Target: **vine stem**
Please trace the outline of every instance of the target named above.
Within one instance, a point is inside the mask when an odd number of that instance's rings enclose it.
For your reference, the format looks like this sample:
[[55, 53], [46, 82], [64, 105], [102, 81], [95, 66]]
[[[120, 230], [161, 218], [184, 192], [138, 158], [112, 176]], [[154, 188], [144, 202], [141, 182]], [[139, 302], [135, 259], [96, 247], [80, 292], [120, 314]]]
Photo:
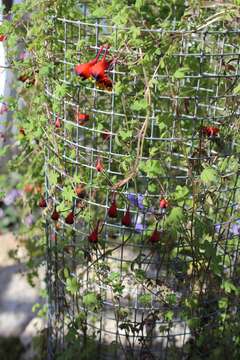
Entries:
[[[160, 61], [154, 72], [151, 79], [149, 80], [145, 69], [143, 65], [143, 71], [146, 89], [145, 94], [145, 99], [147, 102], [147, 112], [146, 117], [143, 123], [139, 133], [138, 135], [137, 150], [136, 159], [133, 165], [133, 168], [131, 172], [123, 179], [117, 182], [112, 188], [113, 190], [117, 190], [119, 188], [123, 186], [136, 176], [138, 171], [139, 165], [140, 162], [143, 154], [143, 150], [145, 137], [148, 126], [150, 116], [151, 106], [151, 91], [150, 89], [153, 81], [158, 70], [160, 66]], [[143, 54], [140, 48], [141, 59], [143, 58]]]

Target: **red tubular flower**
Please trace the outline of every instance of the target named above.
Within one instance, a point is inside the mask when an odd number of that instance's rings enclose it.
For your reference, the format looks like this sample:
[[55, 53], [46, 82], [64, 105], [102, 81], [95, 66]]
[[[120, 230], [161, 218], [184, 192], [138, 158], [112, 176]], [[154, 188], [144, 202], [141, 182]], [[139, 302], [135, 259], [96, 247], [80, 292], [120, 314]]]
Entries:
[[112, 89], [112, 80], [105, 74], [103, 77], [98, 80], [96, 84], [99, 88], [104, 90], [111, 91]]
[[111, 133], [107, 130], [105, 130], [101, 133], [102, 139], [106, 141], [110, 139], [111, 135]]
[[39, 201], [38, 206], [41, 208], [46, 208], [47, 207], [47, 203], [45, 199], [42, 197]]
[[154, 243], [156, 243], [160, 241], [160, 231], [157, 230], [157, 228], [158, 224], [156, 224], [155, 230], [153, 232], [150, 238], [149, 237], [149, 242]]
[[61, 122], [59, 117], [57, 116], [55, 123], [55, 127], [58, 128], [62, 127], [61, 126]]
[[70, 225], [74, 223], [74, 212], [72, 211], [66, 216], [65, 221], [65, 223]]
[[95, 167], [98, 172], [103, 172], [104, 168], [102, 161], [99, 159], [97, 159], [96, 166]]
[[116, 218], [117, 216], [117, 206], [116, 201], [114, 198], [113, 200], [110, 207], [109, 206], [108, 212], [108, 216], [111, 218]]
[[210, 126], [205, 126], [207, 127], [202, 127], [201, 131], [203, 135], [210, 137], [216, 137], [219, 133], [220, 129], [216, 127]]
[[7, 36], [3, 34], [0, 34], [0, 42], [4, 42], [2, 41], [6, 40]]
[[19, 133], [24, 136], [26, 135], [25, 131], [23, 127], [22, 126], [19, 130]]
[[103, 50], [103, 46], [101, 46], [95, 58], [92, 60], [88, 62], [83, 64], [79, 64], [75, 66], [75, 73], [84, 79], [84, 80], [89, 78], [91, 75], [90, 71], [93, 65], [94, 66], [97, 62], [99, 57]]
[[161, 199], [159, 203], [160, 208], [163, 209], [167, 208], [169, 205], [169, 204], [168, 200], [164, 199]]
[[58, 221], [60, 216], [59, 212], [56, 210], [56, 206], [51, 216], [51, 219], [55, 221]]
[[78, 124], [82, 125], [87, 121], [89, 120], [89, 116], [88, 114], [76, 112], [75, 117], [75, 119]]
[[126, 227], [130, 227], [132, 223], [131, 222], [131, 216], [130, 212], [129, 207], [128, 207], [126, 212], [122, 218], [122, 225], [125, 225]]
[[80, 198], [84, 198], [86, 194], [86, 192], [84, 186], [85, 185], [79, 184], [75, 187], [75, 192], [79, 199]]
[[105, 72], [109, 67], [112, 62], [112, 60], [107, 62], [106, 57], [108, 53], [108, 46], [105, 51], [105, 53], [102, 59], [93, 66], [90, 69], [90, 73], [96, 81], [100, 82], [104, 79], [106, 75]]
[[97, 224], [93, 231], [92, 231], [88, 237], [88, 241], [92, 243], [96, 243], [98, 242], [98, 238], [99, 228], [100, 220], [98, 220]]

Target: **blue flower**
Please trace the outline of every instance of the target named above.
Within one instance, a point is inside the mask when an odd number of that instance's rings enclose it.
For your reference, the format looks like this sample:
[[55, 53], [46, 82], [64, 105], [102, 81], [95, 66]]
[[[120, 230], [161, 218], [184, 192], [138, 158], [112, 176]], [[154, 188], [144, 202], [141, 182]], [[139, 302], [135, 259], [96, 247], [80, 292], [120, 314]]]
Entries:
[[132, 206], [136, 206], [137, 207], [141, 210], [144, 211], [146, 208], [144, 204], [143, 203], [144, 199], [144, 195], [142, 194], [129, 193], [127, 196], [128, 199]]
[[13, 189], [8, 192], [3, 200], [3, 201], [7, 207], [8, 206], [12, 204], [13, 204], [18, 197], [22, 196], [22, 192], [21, 190]]
[[233, 223], [229, 230], [232, 235], [240, 235], [240, 219], [237, 219], [235, 223]]
[[135, 227], [135, 231], [139, 233], [143, 232], [146, 228], [147, 226], [144, 224], [140, 223], [136, 223]]

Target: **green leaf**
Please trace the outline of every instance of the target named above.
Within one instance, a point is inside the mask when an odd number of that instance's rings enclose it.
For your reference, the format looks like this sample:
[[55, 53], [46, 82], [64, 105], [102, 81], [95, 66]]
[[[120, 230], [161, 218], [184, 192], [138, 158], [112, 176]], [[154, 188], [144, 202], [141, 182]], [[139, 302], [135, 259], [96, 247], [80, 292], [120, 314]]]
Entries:
[[124, 129], [125, 130], [120, 130], [118, 134], [120, 138], [124, 141], [128, 140], [132, 138], [132, 130], [128, 130]]
[[145, 162], [141, 161], [139, 167], [140, 170], [145, 172], [149, 178], [150, 178], [161, 175], [163, 174], [163, 170], [160, 164], [160, 161], [158, 160], [154, 160], [150, 159]]
[[137, 10], [141, 10], [141, 8], [144, 4], [145, 0], [136, 0], [135, 5], [135, 6]]
[[64, 268], [64, 277], [67, 279], [69, 276], [69, 272], [68, 268]]
[[50, 72], [52, 68], [52, 65], [50, 64], [43, 66], [39, 69], [39, 75], [45, 77], [43, 76], [47, 76]]
[[137, 100], [132, 104], [131, 109], [134, 111], [139, 111], [147, 109], [148, 105], [146, 99], [140, 99], [142, 100]]
[[62, 97], [66, 94], [67, 90], [67, 88], [65, 84], [58, 84], [56, 87], [55, 91], [55, 95], [57, 98], [61, 98]]
[[184, 216], [182, 208], [178, 207], [176, 207], [172, 209], [169, 215], [166, 220], [166, 224], [169, 225], [170, 225], [175, 228], [178, 228], [181, 224], [181, 223], [184, 218]]
[[97, 298], [96, 294], [92, 292], [91, 292], [87, 293], [87, 294], [83, 296], [83, 304], [88, 307], [92, 307], [92, 306], [97, 304], [98, 301]]
[[76, 195], [74, 191], [71, 186], [65, 186], [64, 188], [63, 186], [62, 195], [63, 199], [67, 201], [72, 201], [73, 199]]
[[217, 171], [210, 167], [208, 167], [204, 169], [201, 174], [200, 177], [203, 183], [207, 185], [211, 184], [215, 184], [219, 182], [219, 177]]
[[172, 310], [168, 310], [170, 311], [167, 311], [164, 315], [165, 320], [167, 321], [171, 321], [173, 319], [174, 313]]
[[228, 293], [234, 292], [234, 293], [238, 294], [239, 291], [238, 290], [236, 286], [229, 280], [224, 280], [226, 281], [223, 281], [221, 288], [224, 289], [225, 292]]
[[239, 94], [240, 92], [240, 82], [233, 90], [234, 95], [235, 94]]
[[57, 172], [51, 171], [49, 171], [49, 173], [48, 178], [51, 185], [52, 186], [53, 186], [57, 185], [58, 181], [58, 176]]
[[142, 294], [144, 295], [140, 295], [138, 299], [139, 303], [143, 305], [146, 305], [151, 304], [152, 298], [151, 294]]
[[178, 71], [177, 69], [173, 75], [174, 78], [179, 79], [183, 79], [188, 71], [189, 71], [189, 68], [187, 67], [181, 67], [183, 68], [179, 68]]
[[173, 194], [173, 198], [177, 201], [181, 201], [187, 198], [188, 198], [189, 193], [189, 189], [185, 186], [183, 186], [177, 185], [176, 190]]
[[74, 277], [70, 278], [67, 278], [66, 283], [66, 290], [72, 294], [72, 295], [76, 294], [79, 289], [79, 285], [76, 278]]

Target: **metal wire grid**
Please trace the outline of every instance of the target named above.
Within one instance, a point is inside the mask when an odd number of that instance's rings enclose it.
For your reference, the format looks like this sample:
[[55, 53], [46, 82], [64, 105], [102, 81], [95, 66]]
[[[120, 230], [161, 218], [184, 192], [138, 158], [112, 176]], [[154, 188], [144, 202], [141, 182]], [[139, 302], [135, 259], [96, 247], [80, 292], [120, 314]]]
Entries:
[[[77, 263], [74, 255], [80, 250], [89, 252], [96, 259], [104, 259], [106, 263], [110, 264], [111, 270], [120, 272], [122, 281], [130, 281], [130, 285], [126, 289], [131, 295], [131, 301], [124, 299], [115, 304], [107, 286], [96, 278], [96, 273], [90, 262], [85, 264], [87, 271], [81, 283], [81, 292], [88, 290], [96, 290], [101, 295], [103, 307], [98, 316], [88, 311], [87, 327], [90, 335], [94, 333], [99, 345], [99, 358], [106, 359], [116, 356], [120, 359], [135, 354], [140, 358], [148, 348], [153, 358], [167, 359], [174, 350], [183, 357], [185, 349], [183, 345], [188, 341], [192, 334], [188, 326], [178, 317], [181, 309], [180, 301], [174, 309], [174, 318], [170, 326], [163, 318], [150, 320], [151, 332], [147, 327], [147, 316], [163, 306], [156, 299], [161, 288], [156, 287], [151, 306], [141, 306], [138, 300], [144, 290], [142, 284], [131, 284], [129, 273], [129, 266], [138, 255], [141, 260], [140, 267], [148, 273], [148, 278], [161, 279], [167, 290], [177, 292], [179, 299], [186, 298], [193, 289], [191, 284], [185, 285], [180, 272], [173, 265], [168, 252], [172, 249], [165, 249], [160, 245], [159, 252], [162, 256], [151, 250], [145, 240], [146, 232], [137, 233], [133, 228], [130, 232], [130, 240], [126, 242], [126, 229], [117, 222], [110, 222], [107, 213], [112, 196], [112, 189], [104, 190], [95, 182], [96, 175], [95, 164], [98, 156], [103, 160], [107, 174], [116, 177], [116, 181], [122, 179], [121, 160], [125, 158], [127, 148], [120, 148], [116, 145], [119, 123], [124, 121], [126, 115], [114, 87], [111, 92], [97, 88], [93, 83], [78, 83], [72, 70], [76, 63], [69, 60], [68, 52], [78, 51], [78, 42], [84, 40], [88, 45], [88, 50], [96, 52], [114, 34], [115, 41], [112, 52], [117, 51], [119, 33], [125, 30], [106, 25], [102, 22], [91, 23], [57, 18], [55, 30], [62, 29], [57, 41], [62, 50], [56, 56], [56, 60], [59, 64], [56, 75], [57, 82], [65, 84], [70, 91], [63, 97], [56, 96], [50, 83], [45, 91], [53, 103], [59, 105], [58, 115], [54, 109], [50, 111], [53, 125], [55, 116], [59, 116], [63, 127], [54, 133], [56, 143], [63, 147], [57, 163], [50, 160], [56, 153], [55, 143], [46, 145], [46, 185], [47, 197], [52, 199], [55, 204], [60, 204], [64, 181], [76, 175], [87, 174], [88, 198], [84, 200], [91, 214], [101, 213], [104, 223], [103, 237], [106, 241], [101, 253], [91, 253], [85, 241], [89, 233], [89, 223], [81, 220], [70, 226], [61, 221], [61, 229], [57, 230], [51, 222], [47, 225], [48, 251], [48, 285], [50, 309], [49, 314], [49, 359], [54, 358], [54, 353], [64, 348], [67, 335], [67, 324], [79, 310], [87, 310], [79, 305], [76, 297], [67, 295], [61, 271], [64, 267], [69, 267], [75, 276], [81, 269], [81, 263]], [[162, 196], [168, 196], [177, 186], [186, 184], [193, 178], [185, 160], [212, 162], [227, 158], [229, 162], [238, 157], [238, 147], [231, 138], [219, 146], [210, 141], [199, 140], [199, 129], [206, 124], [222, 125], [228, 121], [230, 129], [239, 114], [238, 95], [232, 92], [239, 78], [239, 63], [240, 55], [239, 46], [233, 40], [240, 34], [238, 30], [219, 31], [215, 30], [198, 32], [176, 32], [179, 38], [179, 50], [171, 55], [182, 68], [186, 58], [198, 59], [198, 68], [175, 81], [177, 90], [175, 94], [170, 96], [167, 87], [160, 92], [156, 81], [153, 92], [157, 95], [159, 102], [155, 101], [150, 118], [150, 125], [146, 135], [143, 155], [141, 160], [148, 161], [147, 149], [160, 142], [165, 145], [162, 149], [161, 155], [168, 171], [158, 177], [164, 183], [164, 190], [154, 194], [146, 193], [150, 181], [142, 171], [138, 176], [136, 189], [130, 182], [122, 193], [125, 197], [130, 193], [143, 193], [153, 204]], [[230, 237], [231, 226], [236, 221], [238, 185], [238, 174], [233, 171], [226, 176], [236, 177], [234, 186], [220, 188], [220, 194], [216, 208], [216, 223], [220, 224], [219, 235], [212, 240], [219, 253], [226, 261], [225, 270], [233, 277], [238, 258], [239, 248], [239, 237]], [[128, 334], [119, 328], [121, 321], [116, 318], [115, 309], [120, 305], [129, 309], [129, 322], [134, 325], [142, 323], [141, 335], [132, 332]], [[120, 81], [142, 86], [137, 77], [128, 73], [126, 67], [116, 65], [110, 72], [114, 84]], [[159, 131], [158, 117], [168, 116], [171, 112], [172, 128], [166, 129], [166, 134], [162, 137]], [[91, 115], [91, 122], [86, 126], [80, 125], [74, 121], [73, 113], [80, 110]], [[189, 263], [186, 255], [184, 259], [180, 251], [186, 246], [180, 237], [174, 245], [177, 250], [175, 260], [181, 262], [180, 267]], [[141, 212], [139, 208], [133, 207], [131, 213], [135, 219], [135, 225], [140, 215], [143, 225], [147, 224], [148, 211]], [[110, 141], [103, 143], [99, 140], [106, 130], [98, 127], [98, 119], [106, 125], [110, 135]], [[61, 180], [55, 187], [55, 194], [49, 176], [50, 172], [55, 172]], [[166, 79], [167, 84], [172, 81], [172, 74], [162, 74], [160, 70], [155, 76], [155, 80]], [[131, 114], [133, 121], [143, 122], [145, 117], [141, 112], [135, 112]], [[207, 311], [212, 321], [207, 322], [206, 327], [213, 326], [217, 313], [213, 305], [213, 312]], [[199, 141], [205, 141], [205, 154], [193, 153], [199, 145]], [[113, 341], [123, 346], [110, 351], [104, 347]], [[225, 66], [231, 58], [235, 71], [228, 74]], [[185, 87], [192, 88], [191, 93], [184, 97], [181, 90]], [[71, 252], [62, 249], [62, 244], [71, 245]], [[119, 247], [111, 256], [107, 250], [115, 246]], [[159, 32], [163, 38], [168, 35], [166, 31], [154, 30]], [[216, 302], [218, 298], [215, 293], [214, 299], [208, 301], [208, 305]], [[126, 209], [124, 203], [119, 209], [119, 213], [124, 213]], [[155, 330], [160, 326], [167, 327], [161, 332]], [[144, 344], [138, 344], [141, 337], [146, 340]], [[229, 220], [225, 221], [226, 207], [228, 212]], [[219, 223], [219, 217], [221, 213], [224, 220]], [[131, 99], [134, 94], [130, 93], [125, 95]], [[176, 330], [176, 325], [180, 323], [180, 330]], [[76, 197], [72, 204], [77, 205]], [[205, 69], [211, 67], [211, 72]], [[178, 346], [173, 345], [179, 341]]]

